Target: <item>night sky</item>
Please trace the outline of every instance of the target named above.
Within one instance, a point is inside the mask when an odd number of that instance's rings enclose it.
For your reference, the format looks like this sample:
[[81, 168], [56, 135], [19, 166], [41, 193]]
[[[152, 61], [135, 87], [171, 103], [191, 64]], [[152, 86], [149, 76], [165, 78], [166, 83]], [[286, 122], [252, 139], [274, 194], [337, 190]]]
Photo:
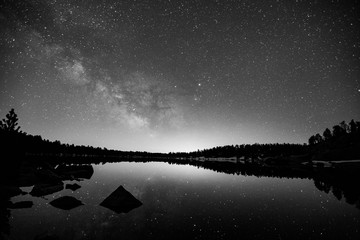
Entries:
[[188, 151], [230, 144], [261, 143], [305, 143], [310, 136], [343, 121], [360, 120], [360, 3], [356, 1], [279, 1], [174, 0], [80, 1], [63, 0], [41, 1], [8, 1], [0, 3], [0, 114], [2, 119], [10, 109], [14, 108], [23, 131], [48, 139], [77, 144], [97, 146], [123, 150], [160, 151]]

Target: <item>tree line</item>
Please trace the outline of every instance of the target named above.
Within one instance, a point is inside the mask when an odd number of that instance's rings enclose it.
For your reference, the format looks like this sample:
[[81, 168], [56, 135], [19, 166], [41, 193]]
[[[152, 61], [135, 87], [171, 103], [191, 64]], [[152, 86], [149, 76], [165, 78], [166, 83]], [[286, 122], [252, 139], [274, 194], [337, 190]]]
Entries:
[[316, 134], [309, 138], [308, 144], [295, 144], [285, 143], [281, 144], [277, 143], [273, 144], [249, 144], [221, 146], [192, 152], [186, 152], [154, 153], [135, 151], [127, 151], [111, 150], [104, 148], [88, 146], [80, 146], [72, 144], [64, 144], [59, 141], [52, 141], [46, 140], [38, 135], [34, 136], [21, 131], [18, 125], [18, 116], [12, 108], [3, 120], [0, 121], [0, 139], [2, 143], [3, 154], [25, 154], [67, 156], [102, 157], [121, 157], [130, 158], [134, 157], [153, 158], [206, 157], [241, 157], [253, 159], [260, 158], [275, 157], [284, 159], [293, 155], [304, 155], [310, 158], [339, 158], [343, 156], [347, 158], [360, 157], [360, 146], [360, 122], [356, 122], [352, 119], [348, 125], [344, 120], [338, 125], [334, 125], [331, 132], [327, 127], [322, 135]]
[[281, 143], [269, 144], [260, 144], [257, 143], [253, 144], [229, 145], [224, 146], [220, 146], [208, 149], [193, 151], [195, 152], [183, 153], [169, 153], [169, 155], [185, 157], [204, 157], [208, 158], [213, 157], [223, 157], [227, 158], [232, 157], [241, 157], [255, 159], [255, 158], [268, 157], [282, 156], [283, 157], [293, 155], [301, 155], [307, 153], [307, 148], [306, 144], [291, 144], [287, 143], [279, 144]]
[[343, 121], [337, 125], [333, 126], [332, 131], [328, 128], [325, 129], [322, 135], [318, 133], [310, 137], [308, 141], [309, 145], [313, 145], [320, 144], [325, 142], [328, 143], [340, 141], [353, 140], [357, 140], [360, 136], [360, 122], [358, 121], [351, 120], [348, 125], [345, 121]]
[[46, 155], [69, 156], [105, 156], [128, 157], [136, 156], [159, 157], [167, 155], [163, 153], [154, 153], [135, 151], [127, 151], [111, 150], [104, 148], [89, 146], [69, 144], [64, 144], [57, 140], [56, 141], [52, 141], [45, 139], [38, 135], [31, 135], [23, 132], [18, 124], [18, 116], [12, 108], [3, 120], [0, 121], [0, 138], [2, 145], [3, 152], [1, 153], [9, 156], [30, 155], [34, 154], [37, 155]]

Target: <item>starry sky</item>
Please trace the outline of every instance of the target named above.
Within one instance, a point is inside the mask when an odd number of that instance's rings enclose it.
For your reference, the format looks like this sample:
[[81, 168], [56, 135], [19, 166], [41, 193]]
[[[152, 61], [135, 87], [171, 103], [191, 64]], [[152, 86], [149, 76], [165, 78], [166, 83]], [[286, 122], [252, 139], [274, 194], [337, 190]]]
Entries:
[[48, 139], [77, 144], [105, 147], [114, 149], [162, 152], [189, 151], [222, 145], [256, 143], [305, 143], [310, 136], [342, 121], [360, 120], [360, 5], [358, 1], [311, 0], [307, 1], [199, 0], [108, 0], [79, 1], [61, 0], [5, 1], [0, 2], [0, 109], [1, 119], [12, 107], [19, 116], [19, 123], [23, 131]]

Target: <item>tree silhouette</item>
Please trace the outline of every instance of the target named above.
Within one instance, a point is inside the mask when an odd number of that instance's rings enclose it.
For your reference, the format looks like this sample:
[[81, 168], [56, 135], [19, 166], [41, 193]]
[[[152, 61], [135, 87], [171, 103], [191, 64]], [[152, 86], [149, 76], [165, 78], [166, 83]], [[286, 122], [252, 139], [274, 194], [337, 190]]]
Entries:
[[312, 135], [309, 139], [309, 145], [314, 145], [316, 143], [316, 139], [314, 135]]
[[11, 109], [9, 113], [6, 116], [6, 118], [1, 120], [0, 123], [0, 128], [3, 130], [11, 132], [21, 132], [20, 130], [20, 126], [16, 126], [18, 125], [18, 119], [17, 115], [14, 110], [15, 109]]
[[316, 143], [319, 143], [323, 141], [323, 138], [322, 137], [318, 132], [315, 136]]
[[349, 128], [348, 124], [344, 121], [343, 120], [340, 124], [341, 129], [342, 127], [342, 132], [343, 134], [349, 132]]
[[323, 134], [324, 140], [327, 141], [332, 137], [332, 134], [330, 130], [328, 129], [330, 128], [326, 128]]
[[333, 137], [337, 138], [343, 135], [344, 132], [342, 127], [338, 125], [334, 125], [336, 126], [333, 126]]
[[357, 126], [354, 120], [352, 119], [349, 124], [350, 132], [351, 134], [355, 134], [357, 130]]

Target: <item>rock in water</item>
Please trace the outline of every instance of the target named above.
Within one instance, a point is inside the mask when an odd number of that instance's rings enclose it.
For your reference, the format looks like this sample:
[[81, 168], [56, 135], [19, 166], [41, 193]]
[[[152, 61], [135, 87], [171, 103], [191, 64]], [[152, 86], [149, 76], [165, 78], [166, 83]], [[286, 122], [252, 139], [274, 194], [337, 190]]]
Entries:
[[122, 187], [124, 186], [119, 186], [116, 190], [109, 195], [100, 205], [116, 212], [117, 213], [127, 213], [133, 209], [134, 209], [142, 205], [142, 203], [137, 199], [129, 192]]
[[76, 183], [73, 184], [66, 184], [65, 188], [68, 189], [72, 189], [70, 190], [74, 191], [78, 189], [82, 187]]
[[30, 193], [33, 196], [39, 197], [55, 193], [56, 192], [63, 190], [64, 187], [62, 182], [58, 184], [39, 184], [35, 185]]
[[69, 210], [77, 207], [83, 205], [83, 203], [75, 198], [70, 196], [64, 196], [59, 198], [58, 198], [50, 202], [51, 205], [57, 208], [59, 208], [65, 210]]

